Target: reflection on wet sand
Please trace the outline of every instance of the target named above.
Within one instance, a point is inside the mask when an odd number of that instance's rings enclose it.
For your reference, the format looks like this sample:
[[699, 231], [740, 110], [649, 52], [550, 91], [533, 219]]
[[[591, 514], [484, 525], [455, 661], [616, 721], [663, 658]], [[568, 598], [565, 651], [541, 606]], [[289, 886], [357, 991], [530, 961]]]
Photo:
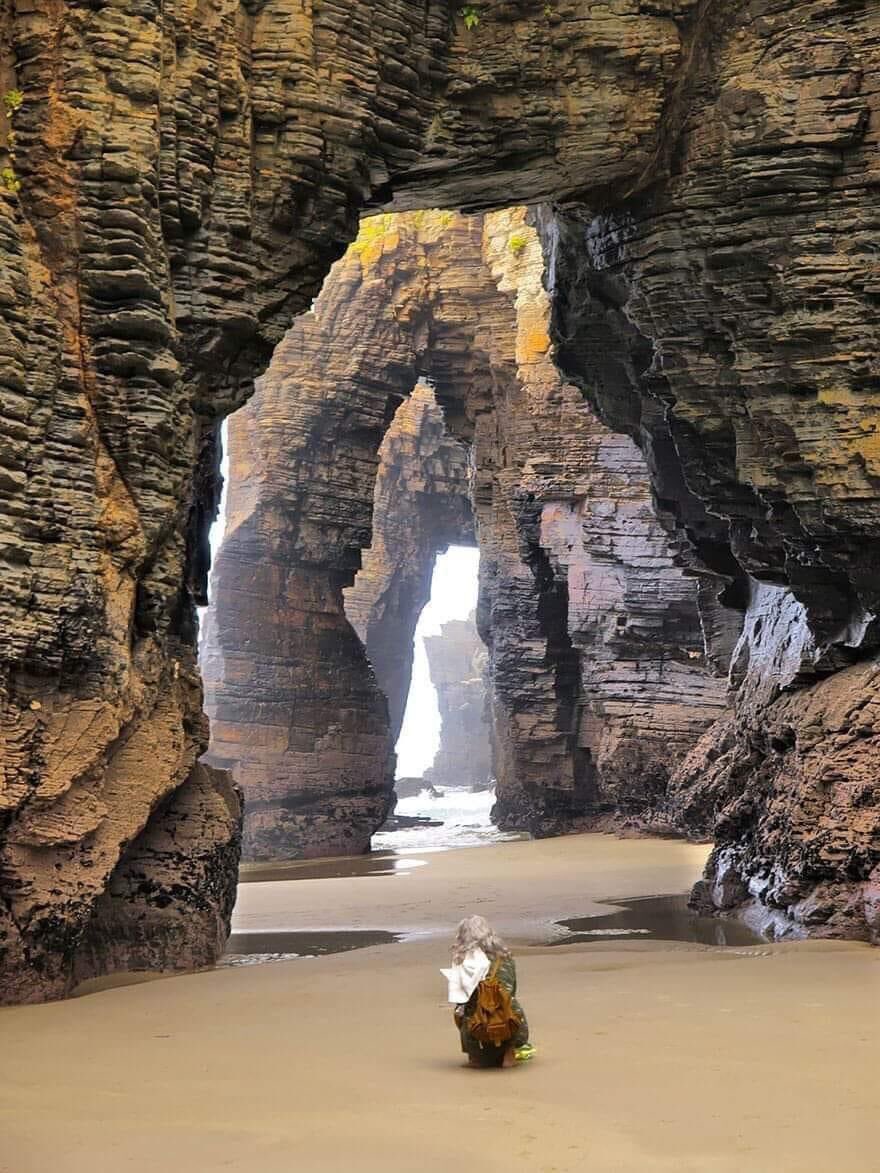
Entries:
[[233, 933], [230, 937], [220, 965], [254, 964], [269, 961], [322, 956], [376, 945], [393, 943], [401, 939], [399, 935], [382, 930], [352, 930], [312, 931], [292, 931]]
[[347, 878], [377, 875], [394, 875], [403, 873], [423, 865], [423, 860], [402, 858], [394, 852], [383, 852], [351, 857], [341, 857], [312, 860], [295, 860], [265, 863], [246, 863], [241, 865], [239, 872], [239, 882], [244, 883], [315, 879]]
[[667, 940], [718, 946], [745, 946], [765, 943], [765, 939], [754, 932], [741, 922], [702, 916], [688, 908], [688, 895], [666, 895], [624, 900], [600, 901], [614, 906], [619, 910], [607, 915], [569, 919], [556, 922], [572, 935], [551, 942], [557, 945], [579, 944], [609, 938]]
[[[611, 1173], [862, 1173], [876, 1168], [877, 999], [880, 951], [855, 942], [799, 941], [731, 949], [667, 944], [647, 934], [569, 948], [547, 948], [553, 922], [594, 912], [585, 930], [601, 928], [622, 909], [596, 903], [611, 894], [644, 914], [644, 894], [685, 892], [703, 871], [709, 848], [681, 841], [629, 840], [583, 835], [431, 854], [428, 865], [382, 883], [344, 879], [242, 884], [234, 927], [243, 936], [287, 929], [313, 939], [326, 931], [407, 934], [402, 943], [355, 949], [288, 964], [249, 964], [97, 993], [65, 1002], [0, 1010], [4, 1081], [0, 1167], [18, 1173], [178, 1173], [290, 1173], [291, 1167], [309, 1173], [501, 1173]], [[479, 909], [512, 943], [538, 1055], [537, 1060], [495, 1080], [463, 1069], [439, 968], [447, 963], [451, 935], [460, 916]]]

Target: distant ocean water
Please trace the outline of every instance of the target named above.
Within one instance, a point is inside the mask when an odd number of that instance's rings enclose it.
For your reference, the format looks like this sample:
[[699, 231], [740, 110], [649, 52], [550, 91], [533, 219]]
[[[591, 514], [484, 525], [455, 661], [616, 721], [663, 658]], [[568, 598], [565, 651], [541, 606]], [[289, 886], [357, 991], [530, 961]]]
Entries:
[[426, 789], [416, 796], [400, 799], [395, 810], [396, 815], [425, 817], [442, 822], [442, 826], [407, 829], [376, 833], [372, 839], [372, 851], [433, 850], [478, 846], [522, 838], [520, 834], [503, 832], [493, 825], [490, 819], [490, 812], [495, 800], [495, 790], [473, 792], [466, 788], [445, 788], [442, 797], [433, 797]]

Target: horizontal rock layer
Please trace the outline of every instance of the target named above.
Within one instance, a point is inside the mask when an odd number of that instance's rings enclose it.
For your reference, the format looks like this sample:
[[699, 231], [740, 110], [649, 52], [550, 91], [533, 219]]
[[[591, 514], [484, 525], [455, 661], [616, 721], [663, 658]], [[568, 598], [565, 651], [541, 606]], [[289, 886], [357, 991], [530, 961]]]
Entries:
[[[480, 626], [487, 646], [498, 816], [505, 824], [548, 834], [595, 813], [651, 810], [662, 799], [670, 769], [724, 706], [724, 683], [711, 678], [703, 659], [697, 584], [676, 567], [668, 536], [651, 509], [647, 467], [635, 444], [601, 426], [578, 392], [562, 383], [549, 355], [549, 304], [541, 283], [543, 264], [538, 238], [521, 211], [468, 218], [448, 213], [389, 215], [366, 221], [358, 239], [332, 271], [313, 310], [288, 333], [255, 397], [230, 423], [231, 471], [227, 529], [212, 582], [214, 606], [203, 657], [212, 722], [211, 761], [232, 768], [246, 795], [245, 852], [263, 858], [365, 849], [390, 796], [391, 737], [370, 667], [344, 619], [342, 589], [353, 579], [362, 547], [373, 541], [345, 604], [391, 697], [395, 736], [412, 655], [412, 637], [436, 550], [469, 523], [463, 496], [469, 483], [481, 552]], [[459, 444], [444, 438], [431, 393], [421, 388], [399, 409], [416, 376], [431, 377], [449, 426], [472, 445], [470, 483]]]
[[[216, 504], [217, 420], [244, 400], [294, 314], [307, 308], [328, 268], [354, 234], [361, 206], [481, 206], [562, 197], [577, 226], [553, 266], [563, 366], [587, 387], [608, 422], [642, 442], [659, 496], [709, 566], [738, 584], [726, 597], [745, 607], [749, 589], [737, 569], [791, 590], [807, 611], [825, 672], [875, 650], [873, 544], [878, 518], [871, 390], [876, 383], [877, 6], [842, 0], [750, 0], [723, 6], [686, 0], [480, 4], [476, 29], [435, 0], [301, 6], [206, 0], [197, 6], [147, 1], [136, 12], [69, 1], [50, 7], [0, 5], [0, 91], [22, 91], [11, 143], [7, 114], [0, 115], [0, 169], [15, 173], [0, 189], [0, 490], [2, 763], [0, 986], [17, 998], [63, 990], [89, 918], [126, 846], [141, 834], [157, 806], [185, 781], [206, 741], [195, 674], [193, 601], [204, 600], [208, 525]], [[587, 362], [573, 319], [587, 320], [600, 361]], [[715, 601], [711, 635], [732, 638]]]

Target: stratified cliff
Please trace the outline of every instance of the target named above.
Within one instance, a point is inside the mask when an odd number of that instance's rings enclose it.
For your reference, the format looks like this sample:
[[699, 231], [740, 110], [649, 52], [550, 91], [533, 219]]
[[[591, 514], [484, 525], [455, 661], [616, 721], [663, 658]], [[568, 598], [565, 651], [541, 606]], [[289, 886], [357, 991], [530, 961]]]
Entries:
[[486, 685], [487, 654], [476, 628], [475, 617], [474, 613], [466, 620], [450, 620], [442, 625], [438, 634], [423, 637], [431, 680], [436, 691], [441, 723], [439, 747], [432, 764], [425, 772], [425, 780], [435, 787], [454, 786], [486, 789], [490, 785], [492, 770], [490, 733], [486, 719], [487, 696]]
[[429, 386], [421, 382], [399, 407], [379, 449], [379, 467], [373, 498], [372, 543], [365, 553], [353, 586], [344, 592], [345, 613], [363, 643], [381, 689], [388, 701], [392, 742], [396, 742], [400, 732], [411, 681], [414, 634], [419, 615], [429, 599], [435, 557], [452, 545], [472, 544], [475, 540], [470, 500], [466, 447], [446, 434], [442, 413]]
[[246, 795], [245, 851], [262, 858], [365, 849], [390, 800], [393, 736], [371, 669], [343, 611], [343, 593], [373, 532], [372, 545], [346, 606], [376, 654], [377, 683], [389, 683], [394, 723], [399, 720], [412, 658], [412, 632], [428, 590], [432, 554], [466, 524], [462, 496], [468, 484], [460, 445], [443, 438], [441, 420], [426, 388], [398, 409], [419, 376], [431, 377], [448, 425], [472, 447], [470, 487], [481, 553], [480, 627], [487, 646], [497, 817], [506, 825], [549, 834], [599, 814], [652, 811], [662, 800], [670, 770], [723, 708], [725, 685], [706, 671], [696, 581], [677, 568], [668, 535], [651, 509], [647, 467], [635, 444], [601, 426], [578, 392], [562, 383], [550, 357], [549, 312], [539, 240], [521, 210], [482, 217], [418, 213], [369, 219], [344, 259], [334, 267], [311, 314], [299, 320], [283, 342], [257, 394], [230, 424], [231, 470], [227, 530], [212, 582], [214, 605], [202, 656], [212, 717], [211, 761], [232, 768]]
[[[326, 288], [313, 314], [300, 320], [283, 344], [253, 400], [229, 424], [230, 465], [226, 533], [212, 579], [214, 603], [206, 622], [201, 654], [213, 731], [209, 761], [232, 767], [246, 795], [244, 849], [247, 859], [282, 858], [364, 851], [392, 801], [393, 753], [409, 689], [415, 624], [429, 594], [435, 555], [453, 542], [474, 541], [465, 449], [445, 433], [442, 415], [429, 388], [421, 384], [403, 404], [393, 390], [397, 378], [412, 387], [412, 368], [386, 369], [388, 327], [379, 284], [361, 306], [375, 316], [371, 326], [349, 313], [342, 324], [336, 314], [354, 292], [345, 279]], [[359, 378], [374, 370], [377, 418], [358, 410]], [[349, 587], [371, 533], [373, 540], [353, 585]], [[367, 262], [355, 251], [350, 269]]]
[[[365, 207], [496, 206], [547, 199], [565, 202], [544, 219], [560, 361], [614, 430], [630, 434], [644, 451], [666, 522], [684, 535], [680, 557], [717, 575], [714, 598], [705, 589], [713, 662], [726, 656], [734, 634], [718, 600], [748, 609], [754, 631], [765, 586], [790, 592], [769, 628], [782, 632], [794, 604], [804, 609], [790, 644], [807, 649], [800, 671], [762, 674], [774, 687], [824, 689], [822, 676], [875, 658], [877, 488], [876, 433], [878, 7], [850, 0], [616, 1], [612, 4], [517, 0], [478, 5], [475, 29], [440, 0], [306, 5], [209, 0], [193, 6], [147, 0], [135, 10], [63, 0], [53, 6], [0, 3], [0, 114], [0, 450], [2, 781], [0, 792], [0, 984], [4, 998], [50, 997], [67, 989], [88, 924], [123, 855], [180, 787], [203, 793], [192, 767], [207, 742], [195, 662], [194, 603], [204, 600], [208, 526], [216, 505], [218, 421], [244, 401], [295, 314], [306, 310]], [[740, 879], [772, 913], [796, 918], [803, 899], [828, 885], [860, 911], [840, 930], [828, 912], [827, 931], [876, 931], [877, 802], [857, 788], [820, 799], [822, 844], [792, 831], [781, 864], [768, 795], [802, 787], [791, 755], [730, 777], [731, 790], [750, 792], [749, 813], [721, 824]], [[746, 699], [737, 719], [738, 761], [750, 761], [775, 720]], [[774, 664], [785, 637], [765, 657], [766, 629], [752, 640], [755, 662]], [[863, 735], [858, 754], [868, 776], [878, 747]], [[839, 684], [832, 677], [826, 693], [829, 731]], [[167, 964], [185, 960], [169, 943]]]
[[674, 784], [678, 816], [716, 836], [702, 899], [791, 931], [867, 937], [880, 931], [880, 793], [874, 785], [880, 749], [872, 718], [878, 652], [880, 477], [875, 399], [880, 380], [877, 258], [880, 8], [817, 2], [733, 6], [707, 45], [699, 83], [687, 94], [687, 120], [670, 177], [647, 192], [591, 214], [546, 220], [561, 365], [583, 388], [608, 424], [637, 438], [651, 462], [654, 487], [680, 532], [690, 563], [718, 573], [717, 597], [744, 612], [744, 634], [730, 660], [737, 692], [735, 717], [709, 733]]
[[[677, 535], [669, 533], [655, 508], [645, 456], [631, 440], [604, 427], [577, 389], [565, 383], [553, 362], [549, 336], [550, 301], [542, 284], [543, 256], [521, 210], [487, 215], [483, 252], [500, 289], [515, 299], [516, 398], [509, 393], [498, 411], [504, 442], [505, 513], [516, 519], [517, 558], [522, 556], [540, 590], [536, 618], [546, 641], [545, 659], [553, 673], [542, 678], [534, 671], [540, 660], [521, 637], [527, 630], [519, 592], [495, 587], [501, 614], [492, 621], [493, 677], [514, 696], [512, 725], [502, 718], [495, 731], [499, 785], [496, 817], [505, 826], [549, 834], [572, 826], [577, 816], [603, 815], [663, 818], [664, 795], [670, 774], [703, 730], [726, 709], [726, 680], [709, 669], [705, 655], [700, 580], [682, 571]], [[501, 544], [499, 566], [514, 566], [509, 547]], [[486, 559], [494, 541], [481, 531], [481, 549]], [[546, 680], [553, 697], [539, 702]], [[513, 768], [504, 764], [513, 752], [519, 760]], [[517, 571], [503, 570], [516, 582]]]

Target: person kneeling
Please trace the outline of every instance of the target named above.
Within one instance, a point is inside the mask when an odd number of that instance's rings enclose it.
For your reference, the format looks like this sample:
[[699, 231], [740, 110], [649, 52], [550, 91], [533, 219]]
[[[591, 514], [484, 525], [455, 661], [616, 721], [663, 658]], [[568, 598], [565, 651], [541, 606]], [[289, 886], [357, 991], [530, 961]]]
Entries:
[[461, 921], [452, 947], [452, 967], [441, 971], [448, 980], [450, 1003], [454, 1005], [454, 1018], [459, 1030], [462, 1049], [467, 1055], [470, 1067], [508, 1067], [532, 1057], [534, 1049], [528, 1042], [528, 1024], [522, 1006], [516, 998], [517, 983], [515, 962], [507, 946], [482, 916], [470, 916]]

